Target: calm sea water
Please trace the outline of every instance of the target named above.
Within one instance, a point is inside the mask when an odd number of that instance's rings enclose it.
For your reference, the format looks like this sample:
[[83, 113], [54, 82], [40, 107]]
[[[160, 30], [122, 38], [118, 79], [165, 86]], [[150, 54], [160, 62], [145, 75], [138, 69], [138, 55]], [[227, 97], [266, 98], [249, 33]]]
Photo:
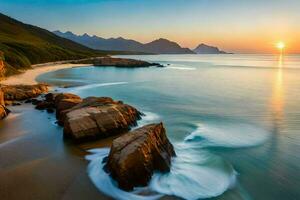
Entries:
[[[166, 68], [155, 68], [125, 69], [110, 67], [87, 67], [62, 70], [41, 75], [37, 80], [60, 86], [75, 86], [70, 88], [60, 90], [76, 93], [83, 97], [91, 96], [108, 96], [121, 100], [134, 106], [146, 113], [146, 117], [139, 124], [163, 121], [166, 127], [168, 136], [174, 145], [178, 156], [173, 160], [171, 172], [167, 174], [155, 174], [148, 188], [160, 194], [165, 194], [189, 199], [210, 198], [231, 200], [236, 199], [249, 199], [293, 200], [300, 199], [300, 103], [300, 56], [295, 55], [166, 55], [150, 55], [146, 56], [121, 56], [131, 58], [163, 63]], [[92, 180], [101, 191], [119, 199], [153, 199], [161, 197], [154, 195], [145, 197], [138, 195], [140, 188], [133, 193], [126, 193], [117, 189], [114, 184], [101, 169], [101, 158], [107, 154], [108, 149], [95, 149], [93, 155], [87, 158], [91, 161], [88, 171]]]

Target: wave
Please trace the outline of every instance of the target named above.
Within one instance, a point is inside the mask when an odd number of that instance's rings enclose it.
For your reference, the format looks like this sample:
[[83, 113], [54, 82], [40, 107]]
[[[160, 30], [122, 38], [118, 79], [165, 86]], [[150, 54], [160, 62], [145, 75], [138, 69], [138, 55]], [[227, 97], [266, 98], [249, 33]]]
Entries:
[[[187, 199], [194, 199], [215, 197], [221, 194], [234, 185], [236, 180], [236, 173], [230, 164], [226, 162], [219, 157], [211, 154], [206, 151], [201, 152], [197, 151], [178, 148], [175, 146], [177, 154], [177, 157], [173, 158], [170, 172], [165, 174], [157, 173], [154, 174], [148, 186], [136, 188], [131, 192], [127, 192], [122, 190], [117, 187], [117, 183], [102, 169], [104, 165], [102, 161], [109, 153], [109, 149], [94, 149], [90, 151], [91, 155], [86, 156], [86, 159], [90, 161], [88, 168], [88, 174], [95, 186], [105, 194], [113, 198], [123, 200], [127, 199], [138, 200], [153, 200], [161, 198], [164, 195], [173, 195]], [[146, 193], [151, 194], [145, 196]]]
[[240, 123], [208, 123], [204, 124], [199, 124], [196, 130], [194, 131], [184, 139], [184, 143], [181, 145], [186, 145], [188, 148], [193, 147], [219, 147], [236, 148], [256, 146], [262, 144], [270, 138], [270, 133], [264, 129], [254, 126], [250, 124]]
[[[86, 157], [90, 162], [88, 168], [88, 172], [89, 176], [98, 189], [108, 196], [116, 199], [151, 200], [158, 199], [165, 195], [170, 195], [179, 197], [185, 199], [192, 200], [215, 197], [220, 195], [229, 189], [237, 185], [237, 174], [232, 165], [221, 157], [209, 152], [205, 147], [226, 147], [235, 148], [255, 146], [263, 143], [269, 138], [270, 134], [265, 130], [250, 124], [242, 123], [219, 122], [215, 123], [210, 122], [203, 124], [197, 124], [197, 129], [187, 136], [182, 142], [174, 143], [174, 146], [177, 156], [173, 158], [171, 168], [169, 173], [154, 173], [147, 187], [136, 188], [131, 192], [127, 192], [122, 190], [117, 187], [117, 183], [104, 171], [102, 161], [109, 154], [109, 149], [95, 149], [90, 151], [92, 154]], [[139, 126], [159, 120], [160, 116], [154, 113], [149, 112], [145, 112], [145, 115], [140, 122]]]
[[158, 114], [150, 112], [143, 112], [144, 116], [142, 116], [142, 119], [138, 121], [138, 126], [136, 127], [133, 128], [135, 129], [141, 127], [147, 124], [158, 122], [159, 122], [160, 118], [161, 118]]
[[173, 158], [170, 172], [165, 174], [157, 173], [154, 174], [150, 182], [150, 188], [154, 191], [164, 194], [177, 196], [185, 199], [192, 200], [215, 197], [220, 195], [226, 191], [226, 190], [235, 185], [237, 174], [231, 165], [219, 157], [206, 151], [197, 151], [190, 149], [182, 149], [175, 146], [177, 157]]
[[109, 83], [104, 83], [90, 84], [82, 86], [74, 87], [76, 88], [72, 88], [70, 89], [69, 87], [68, 91], [76, 92], [77, 91], [90, 89], [100, 87], [111, 86], [115, 85], [119, 85], [128, 84], [128, 82], [107, 82]]
[[177, 65], [177, 63], [174, 67], [173, 65], [171, 66], [167, 66], [166, 69], [170, 69], [181, 70], [196, 70], [196, 68], [194, 67], [190, 67], [183, 65]]

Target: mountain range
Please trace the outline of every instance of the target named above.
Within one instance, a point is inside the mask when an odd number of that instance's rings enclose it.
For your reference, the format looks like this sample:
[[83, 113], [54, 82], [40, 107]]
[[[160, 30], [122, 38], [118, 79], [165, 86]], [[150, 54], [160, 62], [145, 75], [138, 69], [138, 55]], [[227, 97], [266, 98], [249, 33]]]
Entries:
[[131, 51], [158, 54], [194, 54], [194, 52], [187, 48], [182, 48], [181, 46], [174, 42], [161, 38], [145, 44], [139, 42], [134, 40], [126, 39], [121, 37], [115, 38], [110, 38], [106, 39], [101, 37], [95, 36], [91, 36], [86, 33], [82, 35], [77, 35], [69, 31], [64, 33], [60, 31], [53, 31], [56, 35], [72, 40], [78, 43], [94, 49], [103, 50]]
[[201, 44], [193, 50], [187, 48], [183, 48], [175, 42], [165, 39], [161, 38], [148, 43], [144, 44], [135, 40], [125, 39], [121, 37], [115, 38], [110, 38], [106, 39], [101, 37], [95, 36], [91, 36], [86, 33], [82, 35], [77, 35], [69, 31], [63, 32], [57, 30], [57, 31], [52, 32], [59, 36], [69, 39], [78, 43], [94, 49], [101, 50], [127, 51], [142, 52], [146, 53], [161, 54], [196, 54], [194, 53], [203, 54], [222, 54], [227, 52], [221, 51], [216, 47], [203, 44]]

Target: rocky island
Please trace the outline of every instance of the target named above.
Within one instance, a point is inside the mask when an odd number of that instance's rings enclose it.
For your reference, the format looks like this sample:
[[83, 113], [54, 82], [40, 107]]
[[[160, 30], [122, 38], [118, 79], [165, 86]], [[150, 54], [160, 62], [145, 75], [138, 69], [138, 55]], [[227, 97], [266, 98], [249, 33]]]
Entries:
[[198, 54], [230, 54], [224, 51], [219, 50], [219, 48], [218, 47], [210, 46], [202, 43], [198, 45], [193, 51]]
[[152, 63], [144, 61], [131, 59], [119, 58], [115, 58], [107, 56], [103, 57], [100, 57], [87, 59], [83, 59], [79, 61], [74, 61], [71, 63], [78, 64], [91, 64], [95, 66], [110, 66], [128, 68], [149, 67], [153, 66], [160, 67], [164, 67], [164, 66], [158, 63]]

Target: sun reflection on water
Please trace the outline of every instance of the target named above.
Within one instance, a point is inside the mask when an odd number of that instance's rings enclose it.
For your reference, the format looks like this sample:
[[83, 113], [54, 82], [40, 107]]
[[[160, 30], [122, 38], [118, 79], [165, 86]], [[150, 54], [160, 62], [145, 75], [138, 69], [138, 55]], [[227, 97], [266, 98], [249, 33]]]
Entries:
[[283, 76], [283, 56], [282, 52], [279, 56], [278, 61], [278, 67], [275, 73], [272, 84], [273, 85], [271, 101], [271, 107], [272, 115], [275, 127], [279, 127], [281, 123], [283, 118], [284, 108], [284, 95]]

